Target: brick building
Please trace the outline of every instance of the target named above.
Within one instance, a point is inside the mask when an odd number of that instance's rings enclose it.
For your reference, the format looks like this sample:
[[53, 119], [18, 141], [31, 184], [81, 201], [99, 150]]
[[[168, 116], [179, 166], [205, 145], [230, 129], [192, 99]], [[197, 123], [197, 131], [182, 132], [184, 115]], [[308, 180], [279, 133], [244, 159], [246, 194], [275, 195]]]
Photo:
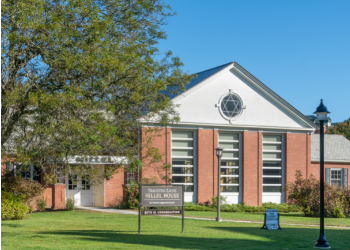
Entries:
[[[220, 147], [224, 148], [221, 164], [221, 192], [229, 203], [240, 203], [244, 202], [248, 205], [260, 206], [265, 202], [284, 203], [286, 199], [283, 185], [294, 180], [296, 171], [300, 169], [304, 177], [314, 176], [319, 178], [319, 135], [314, 134], [318, 126], [257, 79], [237, 63], [233, 62], [198, 73], [183, 93], [171, 97], [180, 115], [180, 122], [166, 127], [153, 124], [146, 126], [157, 127], [161, 135], [153, 138], [152, 142], [162, 155], [162, 160], [158, 163], [159, 169], [145, 167], [139, 173], [141, 178], [157, 178], [159, 184], [163, 182], [162, 177], [169, 176], [174, 184], [185, 184], [185, 201], [206, 202], [217, 194], [218, 163], [215, 148]], [[44, 194], [50, 202], [49, 206], [55, 209], [64, 207], [64, 201], [67, 196], [74, 196], [80, 206], [115, 206], [122, 200], [125, 186], [128, 182], [128, 174], [120, 171], [94, 188], [79, 176], [74, 182], [63, 176], [58, 184], [47, 189]], [[349, 179], [348, 172], [350, 165], [350, 141], [339, 135], [325, 135], [325, 155], [326, 181], [332, 185], [348, 186]], [[105, 162], [102, 156], [96, 156], [91, 164], [100, 164], [102, 169]], [[162, 169], [163, 164], [172, 164], [171, 170]], [[140, 135], [145, 139], [146, 125]], [[73, 156], [71, 164], [77, 160]]]
[[[221, 194], [227, 198], [228, 203], [239, 203], [244, 202], [248, 205], [260, 206], [265, 202], [284, 203], [286, 198], [283, 187], [286, 183], [294, 181], [296, 170], [301, 170], [304, 177], [308, 177], [312, 174], [319, 179], [319, 135], [313, 135], [318, 126], [257, 79], [237, 63], [233, 62], [198, 73], [182, 94], [171, 97], [180, 115], [180, 123], [165, 128], [159, 127], [164, 136], [155, 138], [152, 143], [164, 154], [163, 163], [172, 164], [172, 170], [171, 175], [172, 183], [186, 184], [185, 201], [205, 202], [211, 199], [217, 192], [218, 163], [215, 150], [218, 146], [224, 148], [221, 166]], [[350, 165], [350, 142], [345, 138], [339, 135], [325, 135], [325, 155], [326, 181], [334, 185], [347, 186], [349, 181], [348, 172]], [[147, 177], [156, 174], [144, 171], [141, 175]]]

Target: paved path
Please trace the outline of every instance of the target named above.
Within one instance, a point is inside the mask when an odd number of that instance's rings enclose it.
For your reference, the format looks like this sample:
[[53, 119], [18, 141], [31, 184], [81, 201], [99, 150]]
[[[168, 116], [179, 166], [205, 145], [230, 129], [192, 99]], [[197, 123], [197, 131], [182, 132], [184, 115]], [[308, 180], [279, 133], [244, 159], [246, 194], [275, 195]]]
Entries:
[[[112, 213], [125, 214], [134, 215], [138, 215], [138, 211], [134, 211], [128, 210], [109, 208], [101, 207], [78, 207], [78, 209], [90, 210], [94, 211]], [[243, 223], [250, 223], [263, 224], [263, 222], [244, 221], [234, 220], [225, 220], [223, 219], [222, 221], [230, 222]], [[187, 219], [201, 220], [216, 221], [215, 219], [208, 218], [188, 217], [184, 217]], [[319, 225], [312, 225], [296, 224], [292, 224], [284, 223], [281, 225], [293, 225], [302, 226], [319, 227]], [[350, 227], [327, 226], [326, 226], [324, 227], [333, 228], [346, 229], [350, 229]], [[181, 218], [181, 216], [163, 215], [156, 215], [159, 216]]]

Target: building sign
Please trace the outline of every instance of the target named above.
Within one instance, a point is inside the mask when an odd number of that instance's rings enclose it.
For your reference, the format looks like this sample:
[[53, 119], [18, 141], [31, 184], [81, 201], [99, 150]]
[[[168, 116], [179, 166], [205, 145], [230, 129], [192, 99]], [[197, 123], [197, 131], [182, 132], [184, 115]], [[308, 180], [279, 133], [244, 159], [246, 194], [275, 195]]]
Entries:
[[281, 229], [280, 225], [279, 224], [279, 217], [278, 210], [276, 209], [266, 209], [265, 217], [264, 221], [264, 225], [262, 229], [274, 230]]
[[142, 207], [165, 207], [182, 206], [183, 200], [183, 195], [182, 186], [142, 186], [141, 199]]
[[63, 162], [65, 162], [69, 164], [127, 164], [128, 162], [126, 157], [110, 156], [90, 156], [77, 155], [73, 156], [69, 156], [68, 158], [62, 159], [57, 159], [54, 161], [53, 159], [49, 159], [48, 162], [49, 164], [54, 162], [58, 163]]
[[182, 210], [180, 209], [162, 210], [156, 210], [150, 209], [148, 210], [142, 210], [142, 215], [180, 215], [182, 214]]
[[[139, 184], [139, 198], [140, 196], [139, 209], [138, 232], [141, 235], [141, 215], [182, 215], [182, 233], [184, 233], [184, 185], [177, 185], [151, 184]], [[142, 207], [182, 207], [182, 209], [147, 209], [141, 211]]]

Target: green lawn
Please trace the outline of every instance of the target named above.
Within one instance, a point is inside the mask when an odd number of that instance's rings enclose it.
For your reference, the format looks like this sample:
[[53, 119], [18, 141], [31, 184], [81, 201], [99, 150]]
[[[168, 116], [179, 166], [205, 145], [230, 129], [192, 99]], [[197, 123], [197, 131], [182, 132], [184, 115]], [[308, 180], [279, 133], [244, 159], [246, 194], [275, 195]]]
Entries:
[[[74, 211], [72, 212], [51, 212], [30, 214], [27, 219], [20, 221], [2, 221], [2, 235], [1, 239], [2, 249], [260, 249], [312, 249], [319, 232], [318, 228], [303, 226], [283, 226], [283, 230], [269, 231], [260, 229], [261, 224], [206, 221], [185, 219], [185, 234], [181, 234], [181, 220], [176, 218], [153, 216], [142, 216], [142, 235], [137, 235], [138, 217], [134, 215], [128, 215], [101, 213], [85, 211]], [[350, 249], [350, 229], [336, 229], [326, 229], [326, 236], [333, 250], [340, 249]]]
[[[283, 223], [292, 224], [315, 225], [319, 225], [320, 218], [303, 217], [301, 213], [285, 213], [287, 214], [280, 213], [280, 222], [283, 227]], [[251, 221], [264, 222], [264, 213], [254, 213], [232, 212], [221, 212], [221, 218], [229, 220]], [[350, 227], [350, 218], [325, 218], [325, 226], [329, 226]], [[217, 212], [212, 212], [204, 211], [206, 212], [194, 211], [185, 211], [186, 218], [187, 217], [213, 218], [217, 217]]]

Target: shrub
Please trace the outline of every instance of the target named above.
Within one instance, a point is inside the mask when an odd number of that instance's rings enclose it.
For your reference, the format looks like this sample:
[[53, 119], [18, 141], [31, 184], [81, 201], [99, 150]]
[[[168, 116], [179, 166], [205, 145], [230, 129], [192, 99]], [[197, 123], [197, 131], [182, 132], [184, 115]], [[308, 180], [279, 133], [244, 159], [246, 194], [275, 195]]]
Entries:
[[40, 212], [45, 211], [46, 206], [47, 202], [46, 199], [42, 198], [38, 198], [40, 199], [37, 199], [36, 204]]
[[139, 205], [139, 186], [136, 184], [130, 184], [125, 186], [125, 196], [119, 208], [130, 209], [138, 209]]
[[[319, 217], [320, 209], [320, 182], [311, 175], [309, 179], [303, 179], [302, 175], [300, 170], [296, 170], [296, 179], [294, 183], [289, 183], [286, 188], [288, 196], [291, 202], [301, 207], [304, 216], [313, 217]], [[339, 187], [330, 185], [325, 182], [324, 188], [325, 212], [323, 216], [333, 218], [343, 218], [349, 215], [350, 199], [349, 190], [345, 190]]]
[[[212, 203], [211, 206], [217, 208], [218, 200], [218, 196], [213, 196], [211, 199]], [[226, 204], [227, 200], [227, 197], [223, 196], [220, 195], [220, 205], [222, 205]]]
[[10, 193], [4, 193], [6, 192], [2, 193], [1, 208], [1, 219], [4, 220], [18, 220], [23, 219], [26, 217], [28, 210], [28, 206], [22, 202], [21, 198]]
[[23, 179], [21, 175], [15, 176], [11, 172], [7, 172], [2, 178], [1, 183], [1, 188], [2, 192], [14, 193], [16, 195], [20, 196], [22, 201], [25, 203], [29, 203], [32, 199], [42, 194], [44, 190], [44, 188], [39, 182], [35, 181], [31, 182], [30, 180]]
[[67, 196], [66, 203], [66, 209], [69, 211], [71, 211], [75, 209], [75, 201], [74, 196], [69, 196], [68, 198]]

